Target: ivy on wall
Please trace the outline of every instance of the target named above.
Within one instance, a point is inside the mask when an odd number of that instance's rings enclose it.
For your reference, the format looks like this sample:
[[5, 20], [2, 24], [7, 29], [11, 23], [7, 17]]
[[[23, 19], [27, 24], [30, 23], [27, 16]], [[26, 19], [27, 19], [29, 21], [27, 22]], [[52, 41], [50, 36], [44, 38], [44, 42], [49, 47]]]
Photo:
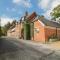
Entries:
[[29, 40], [31, 39], [30, 28], [30, 23], [27, 21], [25, 21], [24, 24], [24, 39]]

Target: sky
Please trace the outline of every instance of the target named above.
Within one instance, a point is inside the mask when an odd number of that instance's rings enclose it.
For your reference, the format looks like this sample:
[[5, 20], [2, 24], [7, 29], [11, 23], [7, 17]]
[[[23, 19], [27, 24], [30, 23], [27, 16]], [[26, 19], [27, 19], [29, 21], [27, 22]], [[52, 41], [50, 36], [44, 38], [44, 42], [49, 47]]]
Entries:
[[6, 22], [12, 22], [14, 20], [19, 20], [21, 16], [22, 17], [23, 16], [26, 11], [27, 11], [31, 14], [33, 12], [35, 12], [39, 15], [43, 15], [48, 19], [50, 19], [51, 18], [50, 13], [54, 8], [55, 7], [60, 4], [60, 0], [0, 0], [0, 16], [1, 22], [1, 26], [5, 26], [4, 25], [8, 23]]

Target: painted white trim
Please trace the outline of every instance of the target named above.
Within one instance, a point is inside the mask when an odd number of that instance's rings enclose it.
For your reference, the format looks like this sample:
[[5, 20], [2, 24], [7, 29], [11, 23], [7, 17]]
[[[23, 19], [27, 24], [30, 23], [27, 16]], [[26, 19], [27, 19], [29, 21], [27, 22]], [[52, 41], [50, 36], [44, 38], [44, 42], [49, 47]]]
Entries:
[[38, 21], [43, 25], [41, 26], [45, 26], [44, 22], [43, 24], [39, 19]]
[[14, 28], [10, 31], [15, 31], [15, 28]]
[[45, 27], [45, 28], [56, 29], [56, 27], [46, 26]]
[[[46, 27], [44, 23], [39, 20], [38, 21], [43, 25], [41, 26], [45, 26], [45, 28], [55, 29], [57, 28], [55, 27], [47, 26]], [[60, 30], [60, 28], [58, 28], [56, 29]]]

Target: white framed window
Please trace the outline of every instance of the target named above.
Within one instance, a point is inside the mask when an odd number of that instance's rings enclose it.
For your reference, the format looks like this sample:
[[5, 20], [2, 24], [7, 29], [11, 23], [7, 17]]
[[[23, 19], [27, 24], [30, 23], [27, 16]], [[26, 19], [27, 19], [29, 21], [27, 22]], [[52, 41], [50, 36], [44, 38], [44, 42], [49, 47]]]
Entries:
[[39, 28], [36, 28], [35, 26], [34, 31], [35, 33], [39, 33]]

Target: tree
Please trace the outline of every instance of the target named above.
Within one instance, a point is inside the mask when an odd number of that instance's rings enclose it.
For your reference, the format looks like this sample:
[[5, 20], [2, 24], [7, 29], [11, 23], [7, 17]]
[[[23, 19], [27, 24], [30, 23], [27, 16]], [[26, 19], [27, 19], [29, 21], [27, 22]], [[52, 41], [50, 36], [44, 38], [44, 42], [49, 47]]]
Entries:
[[2, 32], [1, 27], [0, 25], [0, 38], [2, 36]]
[[11, 26], [15, 26], [16, 25], [16, 21], [15, 19], [12, 23], [8, 22], [5, 26], [1, 27], [0, 25], [0, 36], [3, 35], [7, 35], [7, 32]]
[[9, 29], [11, 25], [9, 21], [5, 26], [8, 30]]
[[55, 19], [60, 17], [60, 5], [58, 5], [58, 6], [54, 8], [50, 14], [51, 14], [52, 18], [52, 19], [57, 20]]
[[4, 25], [4, 27], [1, 27], [3, 37], [4, 36], [7, 34], [7, 29]]
[[9, 21], [5, 26], [1, 27], [2, 33], [2, 35], [7, 35], [7, 32], [11, 25]]
[[16, 24], [16, 20], [14, 20], [13, 22], [12, 20], [11, 26], [15, 26]]
[[42, 20], [46, 18], [42, 15], [43, 16], [38, 15], [38, 17], [41, 21]]
[[1, 24], [1, 18], [0, 21], [0, 38], [2, 35]]

